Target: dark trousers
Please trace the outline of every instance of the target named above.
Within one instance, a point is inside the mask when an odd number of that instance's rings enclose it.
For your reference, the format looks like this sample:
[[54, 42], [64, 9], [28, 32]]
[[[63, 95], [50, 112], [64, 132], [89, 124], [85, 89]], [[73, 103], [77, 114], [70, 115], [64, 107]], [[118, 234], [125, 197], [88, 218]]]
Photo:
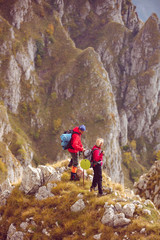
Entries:
[[79, 153], [70, 153], [72, 158], [71, 157], [71, 162], [72, 166], [77, 167], [78, 166], [79, 158]]
[[79, 154], [77, 153], [70, 153], [72, 157], [70, 162], [69, 165], [72, 166], [71, 172], [71, 176], [70, 180], [77, 180], [78, 179], [77, 176], [77, 169], [79, 158]]
[[91, 188], [92, 186], [94, 189], [97, 185], [98, 183], [98, 188], [99, 194], [102, 194], [103, 193], [102, 188], [102, 169], [100, 164], [97, 164], [97, 165], [93, 167], [94, 173], [92, 184]]

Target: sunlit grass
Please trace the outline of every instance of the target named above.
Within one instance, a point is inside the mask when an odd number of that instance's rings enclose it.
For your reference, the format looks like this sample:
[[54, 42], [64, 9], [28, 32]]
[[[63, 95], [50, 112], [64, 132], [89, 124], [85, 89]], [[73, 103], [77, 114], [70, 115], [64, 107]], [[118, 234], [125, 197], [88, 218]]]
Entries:
[[[0, 208], [0, 212], [3, 216], [3, 221], [8, 223], [4, 225], [0, 221], [0, 226], [3, 227], [1, 238], [6, 234], [11, 223], [16, 223], [16, 227], [20, 230], [20, 223], [26, 221], [26, 219], [32, 217], [36, 224], [36, 226], [30, 225], [28, 226], [34, 231], [31, 238], [37, 240], [42, 239], [44, 240], [61, 239], [65, 240], [70, 239], [74, 240], [78, 239], [93, 240], [94, 235], [101, 233], [101, 239], [106, 239], [116, 240], [123, 239], [126, 233], [130, 240], [137, 239], [158, 240], [160, 232], [159, 227], [160, 217], [151, 203], [144, 207], [151, 211], [151, 216], [144, 214], [141, 209], [136, 209], [137, 218], [132, 218], [132, 222], [127, 227], [115, 229], [111, 227], [102, 224], [101, 220], [105, 210], [104, 207], [105, 202], [115, 205], [116, 203], [116, 198], [115, 191], [122, 195], [127, 191], [121, 185], [107, 181], [103, 181], [103, 186], [112, 188], [113, 192], [101, 197], [97, 197], [97, 191], [90, 192], [91, 182], [87, 179], [74, 182], [69, 180], [70, 174], [70, 168], [62, 174], [62, 181], [56, 183], [51, 190], [55, 197], [48, 198], [44, 200], [38, 201], [34, 195], [26, 195], [19, 190], [19, 183], [14, 189], [5, 206]], [[79, 198], [79, 193], [85, 204], [85, 208], [79, 212], [71, 212], [71, 207]], [[140, 232], [142, 228], [146, 228], [147, 234], [146, 239]], [[42, 233], [42, 229], [48, 229], [50, 235], [47, 236]], [[30, 238], [31, 236], [27, 231], [26, 237]], [[127, 202], [120, 202], [122, 206]], [[107, 178], [104, 174], [103, 178], [106, 180]], [[114, 234], [118, 231], [118, 237]], [[120, 198], [118, 194], [117, 198]]]

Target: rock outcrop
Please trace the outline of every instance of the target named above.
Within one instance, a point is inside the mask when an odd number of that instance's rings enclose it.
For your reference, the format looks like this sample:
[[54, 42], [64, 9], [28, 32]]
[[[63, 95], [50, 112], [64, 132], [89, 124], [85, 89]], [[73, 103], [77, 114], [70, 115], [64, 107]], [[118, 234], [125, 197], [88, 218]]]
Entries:
[[[37, 168], [35, 168], [30, 165], [29, 165], [24, 169], [23, 174], [22, 181], [20, 186], [20, 190], [21, 190], [26, 194], [33, 194], [37, 193], [36, 197], [39, 199], [44, 199], [49, 196], [52, 196], [50, 190], [51, 192], [51, 187], [49, 183], [53, 181], [56, 182], [61, 180], [61, 174], [56, 171], [53, 167], [49, 166], [40, 166]], [[47, 188], [44, 186], [42, 185], [45, 184], [48, 183]]]
[[[34, 154], [27, 144], [16, 151], [14, 147], [13, 154], [23, 167], [29, 165], [33, 158], [37, 165], [41, 162], [53, 162], [68, 157], [66, 153], [61, 151], [58, 139], [60, 134], [67, 129], [71, 128], [83, 122], [87, 127], [89, 133], [84, 137], [83, 144], [90, 148], [95, 142], [98, 135], [104, 137], [105, 143], [106, 158], [103, 165], [113, 181], [123, 183], [124, 179], [121, 167], [122, 159], [120, 145], [124, 146], [133, 138], [138, 139], [142, 137], [144, 140], [141, 147], [146, 149], [146, 159], [149, 146], [145, 143], [154, 144], [158, 149], [159, 135], [159, 93], [160, 89], [159, 78], [159, 45], [160, 33], [158, 17], [154, 14], [143, 24], [139, 18], [134, 5], [129, 0], [71, 1], [58, 0], [45, 3], [40, 0], [33, 1], [29, 0], [15, 0], [6, 7], [5, 2], [1, 0], [0, 17], [1, 36], [0, 57], [0, 70], [2, 74], [0, 85], [0, 99], [9, 110], [15, 124], [18, 120], [18, 127], [27, 135], [26, 141], [34, 145]], [[139, 155], [143, 158], [143, 151], [137, 150]], [[43, 21], [47, 15], [47, 22]], [[9, 141], [5, 144], [9, 146]]]
[[160, 192], [159, 194], [160, 188], [160, 183], [159, 179], [160, 169], [160, 161], [156, 161], [152, 166], [149, 171], [149, 172], [145, 174], [140, 177], [139, 181], [134, 184], [134, 189], [135, 193], [147, 199], [150, 199], [154, 203], [157, 208], [160, 208]]

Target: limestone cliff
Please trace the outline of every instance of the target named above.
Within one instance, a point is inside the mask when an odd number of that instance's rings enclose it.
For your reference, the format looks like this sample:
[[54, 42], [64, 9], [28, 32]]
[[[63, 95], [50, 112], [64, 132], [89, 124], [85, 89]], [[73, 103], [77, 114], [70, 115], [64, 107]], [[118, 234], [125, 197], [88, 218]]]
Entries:
[[[21, 163], [25, 167], [32, 158], [35, 164], [60, 160], [65, 157], [67, 157], [67, 153], [62, 151], [60, 144], [60, 136], [64, 130], [71, 128], [82, 123], [86, 125], [88, 131], [82, 140], [85, 147], [91, 147], [95, 144], [96, 138], [100, 136], [105, 139], [106, 160], [104, 164], [108, 173], [114, 181], [123, 183], [123, 175], [121, 167], [121, 152], [119, 144], [120, 122], [114, 95], [108, 74], [104, 68], [100, 58], [93, 48], [89, 48], [82, 50], [78, 49], [63, 26], [60, 18], [63, 14], [63, 2], [58, 2], [52, 3], [50, 0], [45, 3], [41, 1], [14, 1], [10, 3], [6, 9], [5, 2], [1, 0], [1, 19], [0, 23], [1, 31], [0, 45], [1, 61], [1, 100], [8, 109], [12, 120], [11, 124], [16, 136], [24, 133], [27, 141], [31, 141], [32, 151], [34, 154], [27, 155], [28, 150], [25, 144], [17, 148], [12, 144], [5, 142], [15, 156]], [[95, 4], [96, 11], [99, 12], [99, 6]], [[54, 9], [59, 9], [60, 16]]]
[[120, 123], [121, 132], [120, 141], [123, 146], [127, 145], [131, 140], [135, 139], [139, 147], [138, 153], [144, 161], [150, 163], [154, 149], [159, 151], [159, 81], [160, 77], [159, 70], [160, 59], [159, 48], [160, 37], [159, 20], [155, 13], [144, 23], [139, 20], [135, 7], [130, 0], [116, 1], [104, 1], [81, 1], [81, 5], [77, 2], [73, 4], [73, 1], [61, 1], [61, 8], [57, 6], [57, 11], [61, 10], [61, 16], [63, 24], [68, 31], [78, 47], [83, 49], [91, 45], [99, 55], [104, 66], [108, 73], [116, 99], [121, 125]]
[[[12, 139], [23, 137], [23, 144], [14, 145], [8, 141], [1, 140], [24, 167], [33, 159], [34, 164], [57, 161], [67, 157], [67, 153], [61, 150], [59, 135], [65, 130], [80, 124], [85, 124], [88, 130], [82, 140], [85, 147], [92, 147], [99, 136], [105, 138], [105, 148], [106, 154], [104, 167], [113, 180], [117, 182], [123, 182], [123, 175], [121, 167], [122, 157], [130, 154], [136, 167], [142, 164], [147, 167], [151, 162], [154, 149], [159, 151], [159, 110], [160, 74], [159, 70], [160, 58], [160, 37], [159, 18], [154, 14], [144, 23], [139, 20], [135, 7], [130, 0], [98, 0], [94, 1], [90, 0], [70, 1], [62, 0], [48, 1], [36, 0], [19, 0], [9, 1], [7, 7], [4, 0], [0, 0], [0, 7], [0, 99], [7, 109], [11, 120], [10, 127], [14, 133]], [[133, 139], [138, 147], [131, 147]], [[125, 148], [129, 149], [130, 153], [123, 152]], [[4, 126], [0, 131], [4, 132]]]

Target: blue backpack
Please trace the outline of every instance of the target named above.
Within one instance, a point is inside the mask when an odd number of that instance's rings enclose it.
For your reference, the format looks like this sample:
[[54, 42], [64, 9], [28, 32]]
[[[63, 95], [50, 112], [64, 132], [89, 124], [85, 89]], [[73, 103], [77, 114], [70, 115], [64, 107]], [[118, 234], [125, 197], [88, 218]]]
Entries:
[[78, 134], [79, 136], [79, 133], [77, 132], [72, 131], [74, 130], [70, 130], [66, 131], [60, 136], [61, 140], [61, 145], [64, 151], [65, 150], [69, 148], [70, 148], [74, 149], [73, 148], [71, 144], [72, 135], [74, 134]]

